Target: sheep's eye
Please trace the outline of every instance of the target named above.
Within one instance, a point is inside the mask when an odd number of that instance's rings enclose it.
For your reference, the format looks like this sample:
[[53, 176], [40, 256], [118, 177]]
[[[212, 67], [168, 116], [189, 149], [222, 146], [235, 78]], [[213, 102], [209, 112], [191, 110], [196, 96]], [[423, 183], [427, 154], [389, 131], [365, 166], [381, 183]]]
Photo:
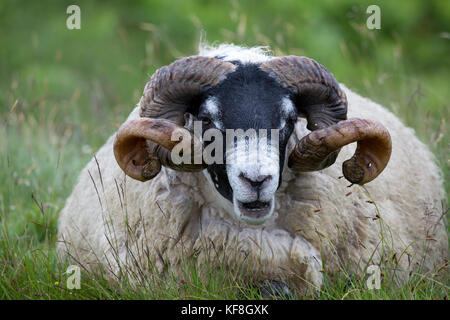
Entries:
[[211, 119], [207, 118], [203, 118], [202, 120], [202, 124], [205, 126], [209, 126], [212, 122]]
[[297, 121], [297, 120], [296, 116], [294, 119], [294, 117], [290, 117], [288, 120], [289, 124], [291, 125], [295, 125]]

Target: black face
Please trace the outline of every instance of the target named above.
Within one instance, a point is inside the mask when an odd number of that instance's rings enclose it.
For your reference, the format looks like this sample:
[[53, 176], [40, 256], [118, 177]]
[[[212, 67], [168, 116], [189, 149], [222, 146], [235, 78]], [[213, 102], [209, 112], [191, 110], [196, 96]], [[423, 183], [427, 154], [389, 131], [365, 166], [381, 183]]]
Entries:
[[[207, 91], [203, 101], [210, 99], [215, 103], [203, 103], [198, 110], [198, 119], [203, 121], [203, 131], [214, 127], [221, 130], [225, 142], [225, 129], [240, 129], [244, 130], [251, 129], [268, 129], [268, 139], [270, 139], [270, 129], [279, 129], [279, 178], [278, 188], [281, 183], [281, 175], [283, 168], [286, 144], [293, 130], [297, 117], [297, 112], [290, 101], [288, 90], [284, 88], [264, 71], [260, 70], [258, 65], [252, 64], [245, 65], [234, 63], [239, 66], [234, 73], [228, 75], [226, 79], [218, 86]], [[221, 195], [232, 202], [233, 196], [233, 191], [228, 178], [225, 164], [212, 164], [207, 169], [216, 188]]]

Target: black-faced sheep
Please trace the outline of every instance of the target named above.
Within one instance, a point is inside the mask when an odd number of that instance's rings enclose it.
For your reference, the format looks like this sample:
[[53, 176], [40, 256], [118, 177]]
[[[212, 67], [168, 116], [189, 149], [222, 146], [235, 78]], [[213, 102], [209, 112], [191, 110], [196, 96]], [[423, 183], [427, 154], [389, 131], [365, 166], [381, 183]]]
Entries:
[[[253, 281], [276, 280], [301, 293], [308, 287], [321, 288], [323, 269], [338, 270], [343, 261], [351, 261], [355, 272], [371, 264], [379, 264], [386, 256], [386, 248], [396, 255], [396, 268], [407, 272], [414, 269], [430, 270], [447, 258], [447, 236], [442, 215], [443, 184], [431, 153], [398, 118], [381, 106], [356, 94], [337, 82], [328, 70], [311, 59], [300, 57], [272, 57], [259, 48], [248, 49], [230, 45], [202, 48], [199, 55], [181, 59], [155, 73], [145, 88], [143, 97], [118, 132], [111, 137], [82, 171], [79, 180], [60, 215], [58, 252], [63, 256], [68, 255], [89, 267], [104, 266], [113, 274], [119, 274], [119, 269], [148, 268], [150, 264], [162, 273], [168, 263], [176, 271], [186, 253], [196, 251], [200, 267], [211, 255], [223, 256], [223, 262], [231, 267], [246, 262], [252, 265], [247, 277]], [[248, 137], [247, 144], [224, 148], [223, 157], [231, 155], [242, 161], [206, 164], [203, 160], [180, 164], [173, 161], [171, 151], [180, 141], [171, 139], [174, 133], [182, 134], [184, 146], [206, 148], [213, 142], [201, 135], [211, 128], [217, 129], [225, 136], [227, 129], [276, 129], [279, 134], [278, 145], [265, 154], [250, 152], [249, 145], [258, 143], [258, 137]], [[192, 122], [196, 120], [202, 121], [203, 127], [200, 137], [192, 134]], [[358, 141], [357, 149], [349, 143]]]

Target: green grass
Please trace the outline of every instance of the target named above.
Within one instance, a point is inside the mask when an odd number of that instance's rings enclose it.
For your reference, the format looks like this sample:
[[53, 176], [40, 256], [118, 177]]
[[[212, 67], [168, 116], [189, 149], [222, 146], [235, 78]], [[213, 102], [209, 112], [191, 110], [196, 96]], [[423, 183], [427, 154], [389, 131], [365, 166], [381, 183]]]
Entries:
[[[257, 288], [244, 282], [237, 273], [210, 265], [211, 278], [208, 284], [199, 280], [197, 269], [186, 260], [187, 278], [152, 279], [144, 288], [136, 288], [125, 282], [120, 285], [111, 285], [100, 275], [83, 271], [81, 290], [67, 290], [65, 284], [67, 263], [58, 261], [55, 252], [58, 213], [76, 181], [77, 175], [94, 153], [119, 126], [139, 99], [143, 88], [150, 75], [158, 68], [182, 56], [195, 54], [202, 28], [210, 42], [232, 42], [248, 45], [269, 45], [277, 55], [290, 54], [304, 55], [314, 58], [329, 68], [340, 82], [390, 109], [415, 130], [419, 138], [431, 148], [443, 173], [447, 208], [450, 187], [449, 126], [450, 41], [444, 32], [450, 32], [450, 1], [379, 2], [382, 14], [382, 30], [371, 31], [365, 28], [365, 9], [372, 1], [332, 1], [301, 3], [297, 1], [258, 1], [218, 3], [211, 0], [169, 2], [161, 1], [138, 1], [128, 4], [116, 1], [80, 1], [83, 29], [70, 31], [65, 28], [66, 10], [71, 1], [46, 2], [12, 1], [0, 2], [0, 244], [0, 299], [133, 299], [160, 298], [237, 299], [260, 298]], [[325, 284], [317, 299], [443, 299], [448, 297], [449, 279], [448, 268], [439, 269], [438, 274], [414, 274], [406, 284], [396, 287], [391, 280], [384, 279], [381, 290], [367, 290], [364, 276], [352, 276], [344, 267], [339, 274], [325, 274]]]

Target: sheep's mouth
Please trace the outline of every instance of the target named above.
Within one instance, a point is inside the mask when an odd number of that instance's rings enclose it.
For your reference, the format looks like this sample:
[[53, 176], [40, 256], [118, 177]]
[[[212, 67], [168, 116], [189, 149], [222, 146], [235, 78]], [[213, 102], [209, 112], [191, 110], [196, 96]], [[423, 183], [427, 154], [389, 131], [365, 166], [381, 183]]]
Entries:
[[256, 200], [258, 201], [249, 202], [243, 203], [245, 202], [238, 201], [238, 205], [239, 209], [244, 216], [250, 218], [255, 219], [259, 219], [264, 217], [270, 213], [271, 211], [271, 201], [267, 202], [263, 201]]

